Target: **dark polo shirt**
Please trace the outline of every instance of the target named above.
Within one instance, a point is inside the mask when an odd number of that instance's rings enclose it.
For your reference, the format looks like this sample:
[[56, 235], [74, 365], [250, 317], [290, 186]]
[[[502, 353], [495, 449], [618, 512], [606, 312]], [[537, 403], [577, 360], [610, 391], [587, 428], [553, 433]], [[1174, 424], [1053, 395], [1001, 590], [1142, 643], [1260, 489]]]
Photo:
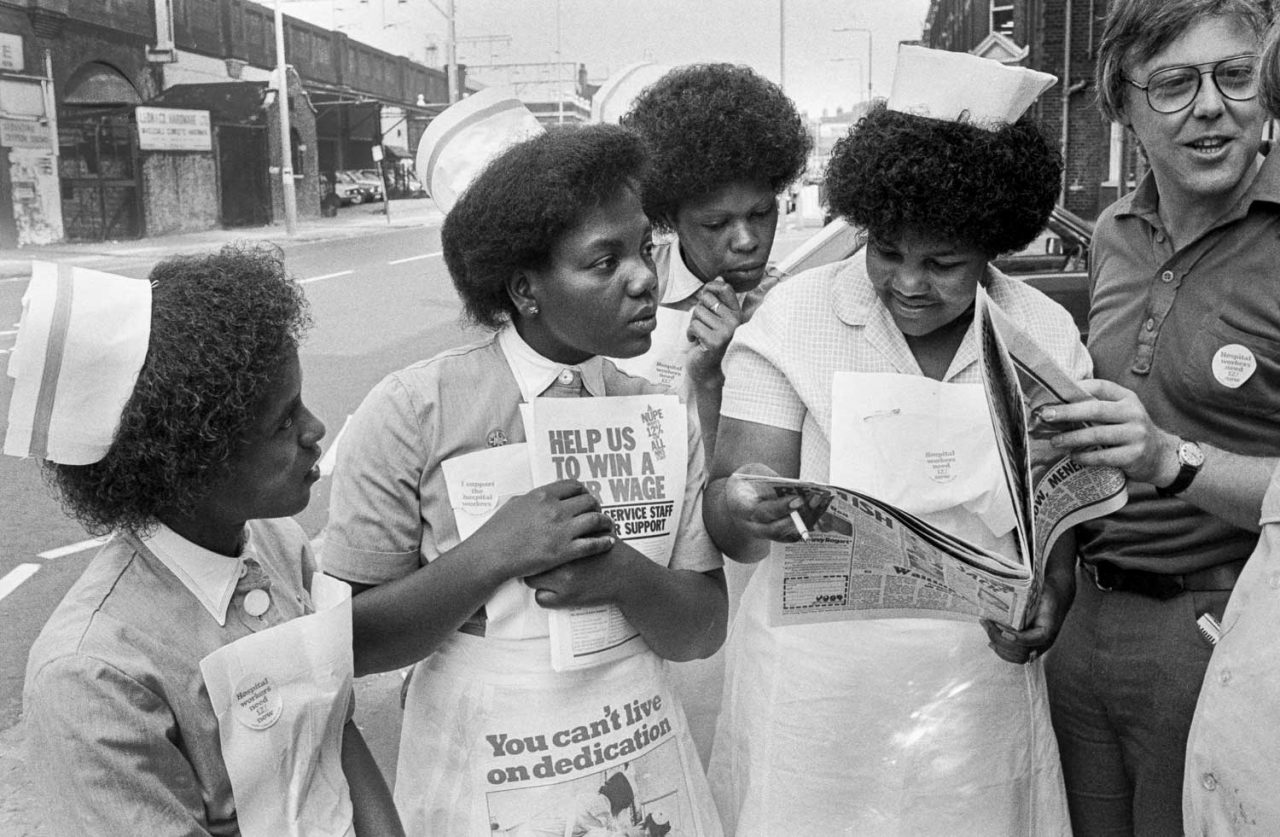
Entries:
[[[1280, 154], [1270, 154], [1241, 201], [1202, 237], [1175, 251], [1158, 216], [1156, 187], [1150, 172], [1134, 192], [1109, 207], [1099, 219], [1093, 239], [1089, 347], [1097, 378], [1110, 380], [1136, 392], [1157, 426], [1186, 438], [1250, 456], [1280, 455]], [[1119, 513], [1079, 526], [1081, 555], [1087, 560], [1107, 559], [1128, 568], [1180, 574], [1249, 556], [1258, 535], [1232, 526], [1178, 498], [1159, 498], [1149, 484], [1130, 483], [1130, 502]], [[1227, 385], [1214, 373], [1214, 356], [1225, 346], [1244, 346], [1257, 362], [1255, 372], [1236, 388]]]

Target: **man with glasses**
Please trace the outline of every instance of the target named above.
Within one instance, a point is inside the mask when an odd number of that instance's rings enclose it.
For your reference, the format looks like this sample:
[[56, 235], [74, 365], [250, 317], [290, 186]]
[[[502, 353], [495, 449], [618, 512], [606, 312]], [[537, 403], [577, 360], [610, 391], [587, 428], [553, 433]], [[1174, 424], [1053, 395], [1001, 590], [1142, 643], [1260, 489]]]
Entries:
[[[1093, 240], [1089, 348], [1099, 380], [1085, 384], [1096, 400], [1058, 407], [1057, 418], [1092, 422], [1095, 426], [1056, 437], [1082, 463], [1116, 465], [1130, 477], [1130, 503], [1112, 516], [1077, 527], [1081, 563], [1075, 602], [1045, 666], [1075, 834], [1182, 834], [1182, 786], [1187, 733], [1212, 647], [1196, 623], [1205, 614], [1220, 618], [1237, 576], [1257, 540], [1261, 503], [1280, 448], [1280, 154], [1260, 155], [1264, 110], [1258, 99], [1258, 59], [1266, 17], [1256, 0], [1113, 0], [1098, 51], [1097, 83], [1102, 112], [1133, 132], [1151, 168], [1136, 190], [1102, 213]], [[1218, 780], [1208, 773], [1197, 780], [1211, 793]]]

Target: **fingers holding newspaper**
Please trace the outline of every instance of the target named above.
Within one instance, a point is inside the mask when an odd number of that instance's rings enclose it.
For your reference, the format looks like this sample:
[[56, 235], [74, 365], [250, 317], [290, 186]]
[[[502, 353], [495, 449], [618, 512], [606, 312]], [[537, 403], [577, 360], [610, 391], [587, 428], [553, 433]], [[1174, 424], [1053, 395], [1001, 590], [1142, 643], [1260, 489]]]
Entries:
[[807, 539], [808, 533], [806, 514], [809, 510], [805, 498], [800, 496], [779, 496], [770, 488], [742, 479], [744, 475], [761, 476], [778, 476], [772, 469], [762, 463], [750, 463], [740, 468], [728, 478], [725, 488], [725, 503], [727, 511], [749, 534], [758, 539], [785, 542]]
[[1058, 434], [1052, 440], [1053, 446], [1072, 451], [1072, 459], [1084, 465], [1108, 465], [1120, 468], [1132, 480], [1158, 484], [1171, 481], [1173, 474], [1166, 473], [1172, 466], [1177, 438], [1155, 426], [1137, 395], [1120, 385], [1104, 380], [1078, 381], [1080, 388], [1094, 397], [1090, 400], [1041, 408], [1039, 418], [1048, 423], [1064, 423], [1087, 422], [1089, 426]]
[[1075, 595], [1075, 537], [1069, 533], [1056, 543], [1046, 562], [1043, 583], [1037, 603], [1025, 629], [1018, 631], [1006, 625], [987, 619], [979, 620], [988, 634], [990, 648], [1002, 659], [1013, 664], [1031, 663], [1050, 649], [1059, 632]]
[[542, 573], [566, 562], [593, 556], [610, 550], [616, 544], [612, 520], [600, 511], [600, 503], [580, 481], [566, 479], [537, 487], [504, 503], [472, 537], [484, 540], [484, 552], [502, 564], [501, 572], [504, 578], [521, 577]]

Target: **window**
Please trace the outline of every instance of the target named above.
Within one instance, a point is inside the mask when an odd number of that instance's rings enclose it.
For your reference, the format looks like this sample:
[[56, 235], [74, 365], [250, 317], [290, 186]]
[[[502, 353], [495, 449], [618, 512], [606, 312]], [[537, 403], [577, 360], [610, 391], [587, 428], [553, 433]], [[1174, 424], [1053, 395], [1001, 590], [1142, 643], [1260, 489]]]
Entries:
[[1014, 31], [1014, 3], [1004, 3], [992, 2], [990, 9], [990, 31], [1011, 37]]

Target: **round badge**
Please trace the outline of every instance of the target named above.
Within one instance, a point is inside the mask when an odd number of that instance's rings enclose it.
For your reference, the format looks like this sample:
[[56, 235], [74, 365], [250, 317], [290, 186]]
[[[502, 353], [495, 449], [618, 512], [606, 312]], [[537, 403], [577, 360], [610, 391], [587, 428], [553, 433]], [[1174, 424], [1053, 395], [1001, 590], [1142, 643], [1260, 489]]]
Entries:
[[1218, 349], [1213, 358], [1212, 371], [1215, 378], [1222, 385], [1232, 389], [1237, 389], [1253, 375], [1257, 367], [1256, 358], [1250, 349], [1240, 344], [1227, 344]]
[[254, 617], [260, 617], [267, 612], [271, 604], [270, 596], [265, 589], [255, 589], [249, 591], [246, 595], [243, 602], [243, 607], [246, 613]]
[[508, 437], [504, 430], [500, 429], [494, 429], [489, 432], [487, 436], [487, 443], [489, 447], [496, 447], [508, 444]]
[[264, 730], [275, 724], [282, 714], [282, 701], [279, 690], [268, 675], [262, 674], [248, 674], [237, 683], [233, 696], [232, 713], [239, 722], [250, 729]]

